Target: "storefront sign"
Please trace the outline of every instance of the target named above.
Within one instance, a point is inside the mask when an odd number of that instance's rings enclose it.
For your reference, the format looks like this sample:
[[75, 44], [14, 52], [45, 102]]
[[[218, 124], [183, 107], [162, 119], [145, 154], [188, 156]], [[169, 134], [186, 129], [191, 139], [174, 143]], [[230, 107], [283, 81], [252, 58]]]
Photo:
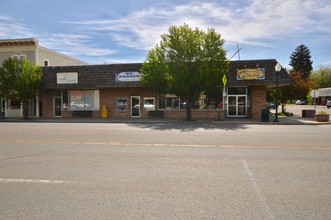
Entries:
[[78, 73], [76, 72], [67, 72], [65, 73], [57, 73], [57, 84], [73, 84], [78, 83]]
[[125, 82], [140, 81], [141, 77], [141, 73], [139, 72], [119, 72], [114, 74], [116, 74], [116, 82]]
[[265, 69], [263, 68], [255, 68], [253, 69], [247, 68], [243, 69], [241, 69], [237, 70], [237, 80], [264, 80], [265, 78]]

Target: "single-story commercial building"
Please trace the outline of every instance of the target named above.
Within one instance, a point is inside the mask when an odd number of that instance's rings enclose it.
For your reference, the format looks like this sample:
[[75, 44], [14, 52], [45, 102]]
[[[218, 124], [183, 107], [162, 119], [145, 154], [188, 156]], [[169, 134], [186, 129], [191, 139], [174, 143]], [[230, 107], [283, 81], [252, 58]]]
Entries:
[[317, 104], [321, 105], [325, 105], [328, 100], [331, 100], [331, 88], [320, 88], [322, 89], [318, 89], [317, 92], [316, 96], [317, 98]]
[[[171, 94], [158, 94], [150, 90], [140, 82], [141, 75], [140, 73], [141, 63], [130, 64], [91, 65], [43, 67], [43, 76], [39, 94], [41, 117], [94, 117], [125, 118], [138, 117], [145, 118], [157, 116], [168, 118], [186, 119], [185, 101]], [[229, 71], [226, 76], [226, 87], [220, 81], [219, 92], [215, 97], [208, 97], [202, 93], [200, 99], [196, 101], [192, 114], [192, 119], [212, 119], [232, 117], [261, 118], [261, 112], [266, 106], [266, 90], [276, 86], [277, 75], [275, 71], [277, 60], [272, 59], [268, 60], [252, 60], [230, 61]], [[292, 80], [288, 75], [285, 70], [281, 70], [278, 74], [279, 87], [292, 84]]]

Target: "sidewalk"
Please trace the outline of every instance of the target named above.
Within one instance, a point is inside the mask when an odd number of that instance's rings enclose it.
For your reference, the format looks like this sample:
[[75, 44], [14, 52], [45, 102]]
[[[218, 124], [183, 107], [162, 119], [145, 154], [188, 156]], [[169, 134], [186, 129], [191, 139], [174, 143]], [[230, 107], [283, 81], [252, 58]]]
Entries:
[[188, 123], [221, 124], [254, 124], [275, 125], [279, 124], [286, 125], [318, 125], [331, 124], [331, 121], [327, 122], [318, 122], [313, 118], [304, 118], [297, 116], [288, 117], [284, 116], [278, 116], [279, 122], [274, 122], [274, 114], [270, 114], [269, 122], [263, 122], [260, 120], [251, 119], [247, 118], [228, 118], [220, 120], [214, 119], [216, 120], [200, 120], [188, 121], [177, 119], [151, 118], [125, 118], [121, 119], [101, 118], [30, 118], [27, 120], [20, 118], [8, 118], [0, 119], [0, 123], [3, 122], [19, 122], [42, 123]]

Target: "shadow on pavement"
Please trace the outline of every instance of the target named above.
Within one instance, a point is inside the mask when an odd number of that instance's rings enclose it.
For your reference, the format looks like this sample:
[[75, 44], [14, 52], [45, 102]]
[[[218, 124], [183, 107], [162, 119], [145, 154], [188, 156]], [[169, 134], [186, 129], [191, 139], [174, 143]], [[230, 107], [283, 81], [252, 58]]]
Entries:
[[236, 131], [241, 130], [248, 129], [248, 126], [245, 124], [213, 124], [209, 123], [193, 122], [175, 122], [173, 123], [127, 123], [127, 125], [132, 127], [145, 129], [164, 130], [173, 130], [177, 131], [186, 132], [201, 130], [231, 130]]

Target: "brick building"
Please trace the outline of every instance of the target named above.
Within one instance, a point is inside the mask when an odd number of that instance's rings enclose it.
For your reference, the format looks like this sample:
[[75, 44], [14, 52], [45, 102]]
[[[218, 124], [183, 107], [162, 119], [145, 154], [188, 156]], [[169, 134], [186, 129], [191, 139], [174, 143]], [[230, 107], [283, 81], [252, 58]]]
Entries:
[[[140, 73], [141, 63], [133, 64], [92, 65], [72, 66], [43, 67], [43, 80], [40, 89], [40, 98], [42, 102], [42, 117], [102, 117], [102, 111], [101, 110], [104, 105], [109, 113], [106, 117], [115, 118], [121, 118], [140, 117], [145, 118], [152, 117], [156, 115], [166, 118], [186, 118], [185, 102], [178, 97], [168, 94], [158, 94], [151, 91], [140, 82]], [[258, 119], [261, 118], [261, 110], [266, 107], [266, 90], [276, 86], [276, 75], [275, 70], [276, 60], [247, 60], [245, 61], [231, 61], [230, 63], [226, 87], [220, 84], [220, 92], [217, 96], [218, 98], [201, 95], [200, 99], [196, 101], [195, 107], [192, 111], [192, 119], [216, 119], [220, 115], [221, 118], [232, 117], [241, 117]], [[289, 85], [293, 82], [284, 69], [279, 74], [279, 86]]]

